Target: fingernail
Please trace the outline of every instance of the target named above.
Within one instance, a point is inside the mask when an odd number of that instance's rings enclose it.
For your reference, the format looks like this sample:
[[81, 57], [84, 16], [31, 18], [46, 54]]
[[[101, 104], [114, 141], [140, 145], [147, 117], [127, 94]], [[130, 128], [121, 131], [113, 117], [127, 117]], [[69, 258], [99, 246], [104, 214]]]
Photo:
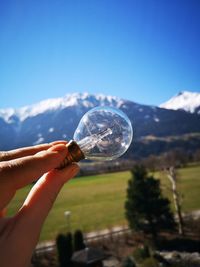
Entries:
[[60, 144], [62, 144], [66, 145], [67, 143], [68, 142], [64, 140], [60, 140], [58, 141], [54, 141], [49, 144], [53, 146]]

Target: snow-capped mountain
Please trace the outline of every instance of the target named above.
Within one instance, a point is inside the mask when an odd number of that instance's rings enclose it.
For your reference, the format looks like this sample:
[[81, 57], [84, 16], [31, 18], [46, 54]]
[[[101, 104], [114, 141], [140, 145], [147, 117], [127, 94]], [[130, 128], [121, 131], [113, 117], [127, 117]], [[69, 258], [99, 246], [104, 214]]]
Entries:
[[87, 108], [91, 108], [98, 105], [106, 106], [106, 105], [118, 107], [118, 109], [122, 103], [123, 105], [123, 100], [120, 99], [116, 97], [110, 96], [106, 96], [102, 94], [93, 95], [89, 95], [88, 93], [75, 93], [71, 94], [67, 94], [66, 96], [58, 98], [50, 99], [45, 100], [30, 106], [25, 106], [21, 108], [17, 109], [7, 108], [9, 109], [0, 109], [0, 117], [2, 118], [9, 123], [13, 123], [13, 117], [17, 117], [21, 122], [28, 118], [37, 116], [38, 115], [47, 112], [65, 109], [65, 108], [70, 107], [76, 106], [78, 108], [76, 109]]
[[[73, 138], [73, 134], [82, 116], [90, 109], [96, 106], [107, 106], [116, 107], [125, 112], [132, 122], [134, 133], [133, 145], [128, 151], [126, 156], [130, 157], [134, 156], [139, 157], [157, 153], [161, 153], [174, 146], [173, 142], [169, 141], [169, 136], [183, 136], [195, 133], [200, 133], [200, 124], [199, 115], [195, 113], [193, 114], [179, 110], [170, 110], [153, 106], [142, 105], [123, 99], [112, 96], [106, 96], [101, 94], [93, 95], [86, 93], [76, 93], [53, 99], [48, 99], [30, 106], [23, 107], [19, 109], [0, 109], [0, 150], [6, 150], [18, 147], [33, 145], [63, 139], [69, 140]], [[192, 150], [200, 148], [200, 138], [193, 140], [188, 147], [188, 138], [184, 138], [181, 142], [178, 138], [175, 144], [179, 147], [185, 147]], [[154, 139], [148, 137], [153, 135]]]
[[170, 99], [166, 102], [160, 105], [161, 108], [163, 108], [177, 110], [184, 110], [188, 112], [195, 113], [195, 112], [199, 114], [200, 114], [200, 93], [194, 92], [184, 91], [179, 93]]
[[17, 109], [0, 109], [0, 125], [1, 129], [0, 134], [0, 149], [9, 149], [14, 147], [38, 144], [44, 142], [48, 142], [57, 139], [73, 138], [73, 133], [82, 115], [90, 109], [96, 106], [110, 106], [119, 108], [123, 106], [124, 102], [128, 102], [113, 96], [106, 96], [101, 94], [93, 95], [86, 93], [74, 93], [72, 94], [68, 94], [63, 97], [45, 100], [35, 104]]

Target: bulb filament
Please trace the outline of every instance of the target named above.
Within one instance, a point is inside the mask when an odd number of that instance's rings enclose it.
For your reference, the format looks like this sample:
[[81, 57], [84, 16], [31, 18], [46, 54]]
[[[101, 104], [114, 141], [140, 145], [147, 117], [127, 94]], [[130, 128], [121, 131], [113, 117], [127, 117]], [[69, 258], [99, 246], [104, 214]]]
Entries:
[[96, 146], [97, 145], [98, 147], [98, 143], [104, 138], [107, 136], [112, 134], [112, 127], [113, 129], [112, 125], [111, 127], [106, 129], [102, 131], [97, 134], [94, 134], [90, 136], [88, 136], [79, 141], [78, 144], [81, 149], [84, 153], [90, 150]]

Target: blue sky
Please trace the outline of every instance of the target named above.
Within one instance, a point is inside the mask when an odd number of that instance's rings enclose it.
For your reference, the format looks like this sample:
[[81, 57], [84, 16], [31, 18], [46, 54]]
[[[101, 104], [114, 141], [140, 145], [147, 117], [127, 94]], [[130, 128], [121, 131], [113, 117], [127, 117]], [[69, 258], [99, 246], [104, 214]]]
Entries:
[[68, 93], [77, 92], [102, 93], [132, 100], [139, 103], [157, 105], [167, 100], [180, 91], [186, 90], [200, 92], [200, 0], [195, 0], [113, 0], [46, 0], [0, 0], [0, 108], [11, 107], [18, 107], [34, 103], [47, 98], [59, 97]]

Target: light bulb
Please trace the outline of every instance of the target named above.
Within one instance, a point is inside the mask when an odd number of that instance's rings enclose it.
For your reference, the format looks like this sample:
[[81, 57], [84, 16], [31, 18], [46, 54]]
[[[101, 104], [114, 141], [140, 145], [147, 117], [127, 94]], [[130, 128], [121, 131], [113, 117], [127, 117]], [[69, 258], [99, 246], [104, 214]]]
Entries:
[[102, 161], [115, 159], [119, 157], [125, 153], [130, 145], [132, 140], [133, 132], [131, 123], [128, 117], [120, 110], [115, 108], [107, 107], [97, 107], [90, 110], [82, 117], [74, 134], [74, 140], [70, 141], [68, 145], [69, 154], [65, 160], [62, 164], [61, 167], [65, 166], [71, 162], [75, 161], [77, 162], [84, 158], [94, 160], [100, 160]]

